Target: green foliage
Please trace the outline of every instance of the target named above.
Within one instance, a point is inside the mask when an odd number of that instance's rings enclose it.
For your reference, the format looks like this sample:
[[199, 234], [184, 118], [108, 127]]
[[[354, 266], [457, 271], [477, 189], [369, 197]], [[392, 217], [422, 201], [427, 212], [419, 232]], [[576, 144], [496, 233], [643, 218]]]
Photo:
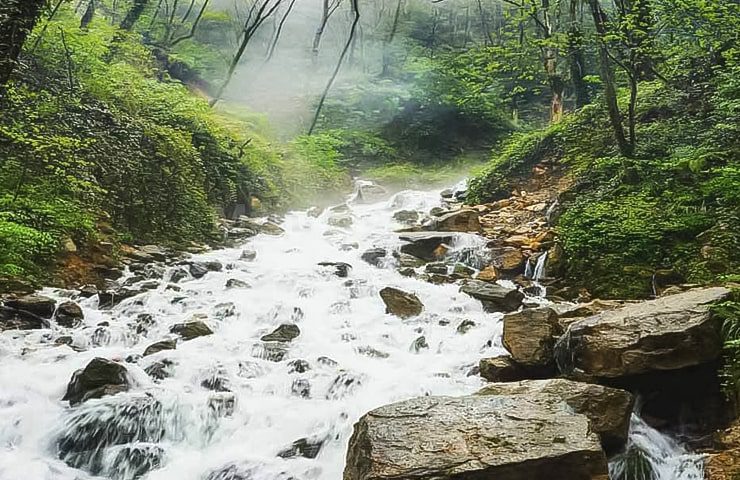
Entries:
[[740, 400], [740, 289], [734, 289], [731, 294], [731, 298], [724, 302], [713, 306], [711, 312], [722, 320], [722, 333], [724, 344], [724, 366], [722, 371], [724, 382], [725, 390], [728, 396], [736, 402]]

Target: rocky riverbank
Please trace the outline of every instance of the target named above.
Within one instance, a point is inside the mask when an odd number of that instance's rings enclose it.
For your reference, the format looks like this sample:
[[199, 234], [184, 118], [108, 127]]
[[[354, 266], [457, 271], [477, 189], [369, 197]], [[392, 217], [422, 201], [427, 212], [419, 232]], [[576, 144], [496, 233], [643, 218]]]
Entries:
[[[387, 328], [411, 327], [401, 352], [392, 349], [394, 337], [383, 331], [378, 344], [357, 344], [352, 351], [364, 361], [385, 361], [443, 351], [446, 342], [467, 343], [467, 350], [504, 352], [464, 366], [466, 383], [479, 376], [488, 383], [474, 395], [424, 395], [372, 409], [356, 422], [346, 455], [345, 480], [420, 479], [600, 479], [633, 480], [635, 471], [649, 472], [647, 478], [663, 478], [674, 467], [644, 451], [629, 437], [637, 418], [695, 448], [711, 452], [706, 469], [711, 479], [731, 478], [737, 444], [733, 428], [718, 436], [732, 421], [732, 410], [722, 392], [718, 369], [721, 359], [720, 321], [710, 307], [728, 297], [728, 288], [677, 285], [652, 300], [639, 302], [590, 300], [588, 292], [576, 292], [582, 303], [563, 302], [566, 290], [548, 296], [547, 284], [557, 282], [557, 237], [547, 221], [556, 190], [515, 196], [508, 203], [463, 207], [464, 190], [442, 192], [441, 207], [426, 209], [403, 208], [415, 203], [399, 193], [385, 206], [388, 193], [375, 185], [362, 185], [355, 199], [325, 211], [311, 210], [299, 221], [323, 224], [319, 240], [349, 257], [316, 259], [308, 268], [313, 280], [296, 291], [297, 299], [311, 298], [316, 281], [331, 282], [332, 293], [347, 292], [329, 306], [319, 302], [321, 315], [348, 315], [355, 300], [371, 310], [382, 307]], [[130, 396], [169, 381], [184, 367], [184, 355], [222, 335], [258, 297], [251, 296], [281, 265], [283, 257], [300, 251], [301, 245], [286, 245], [254, 274], [267, 246], [309, 227], [307, 223], [281, 224], [281, 218], [223, 220], [223, 244], [236, 247], [217, 257], [175, 252], [152, 245], [123, 248], [122, 266], [105, 269], [105, 280], [52, 295], [41, 293], [7, 296], [0, 307], [0, 332], [47, 332], [36, 350], [51, 345], [68, 355], [81, 354], [88, 359], [68, 376], [62, 400], [72, 409], [68, 429], [58, 438], [57, 455], [66, 465], [113, 478], [132, 480], [167, 462], [162, 441], [179, 442], [166, 431], [139, 429], [140, 422], [165, 422], [162, 400]], [[320, 341], [305, 323], [305, 307], [280, 308], [270, 303], [250, 349], [255, 360], [240, 361], [236, 376], [221, 364], [204, 378], [192, 371], [186, 389], [205, 389], [213, 422], [232, 418], [253, 384], [238, 386], [286, 364], [290, 397], [309, 401], [318, 395], [328, 401], [343, 401], [368, 381], [366, 376], [342, 368], [337, 361], [322, 354], [314, 361], [290, 357], [291, 349], [305, 338]], [[396, 228], [393, 241], [372, 234], [361, 245], [346, 235], [374, 215], [372, 208], [360, 216], [357, 208], [376, 202], [391, 209]], [[327, 432], [317, 437], [305, 436], [277, 452], [277, 458], [315, 459], [333, 441]], [[251, 480], [252, 470], [235, 466], [213, 471], [208, 480]], [[227, 299], [209, 305], [207, 313], [193, 310], [189, 304], [213, 297], [214, 290]], [[129, 456], [128, 471], [119, 473], [109, 461], [114, 452]], [[340, 343], [356, 344], [363, 330], [342, 331]], [[84, 413], [87, 408], [116, 420], [109, 427]], [[418, 293], [419, 284], [446, 292], [447, 299]], [[378, 274], [389, 282], [370, 289], [367, 279]], [[285, 286], [307, 274], [303, 269], [280, 280]], [[334, 373], [325, 386], [313, 376], [326, 370]], [[703, 462], [694, 457], [682, 468], [703, 470]], [[483, 329], [495, 330], [484, 339], [474, 333]], [[244, 348], [228, 347], [228, 359]], [[120, 344], [119, 356], [105, 349]], [[440, 371], [430, 377], [447, 378], [451, 373]], [[261, 239], [262, 250], [247, 242]], [[114, 433], [119, 426], [132, 432]]]

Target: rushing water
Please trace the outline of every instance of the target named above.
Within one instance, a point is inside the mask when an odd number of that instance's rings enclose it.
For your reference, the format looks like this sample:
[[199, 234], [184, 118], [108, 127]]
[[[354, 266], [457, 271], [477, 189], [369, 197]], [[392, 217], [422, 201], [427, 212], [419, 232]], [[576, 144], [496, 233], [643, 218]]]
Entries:
[[[462, 395], [479, 389], [482, 380], [469, 373], [481, 357], [502, 354], [500, 314], [484, 314], [479, 302], [458, 292], [456, 285], [435, 285], [399, 275], [390, 261], [386, 268], [373, 267], [359, 259], [362, 252], [371, 247], [399, 248], [393, 213], [402, 209], [426, 211], [440, 204], [438, 192], [405, 191], [384, 202], [369, 205], [351, 204], [354, 226], [343, 230], [328, 226], [329, 211], [314, 219], [305, 213], [290, 213], [282, 225], [286, 232], [278, 237], [259, 235], [244, 245], [258, 253], [254, 261], [241, 261], [242, 248], [224, 249], [196, 256], [195, 260], [219, 260], [227, 269], [180, 282], [180, 291], [170, 289], [164, 280], [157, 289], [125, 301], [110, 310], [97, 310], [97, 298], [79, 299], [85, 313], [84, 327], [69, 330], [55, 325], [49, 330], [3, 333], [0, 337], [0, 480], [81, 480], [100, 477], [129, 480], [147, 462], [157, 467], [144, 477], [148, 480], [230, 480], [246, 478], [254, 480], [336, 480], [342, 477], [346, 446], [354, 422], [368, 410], [393, 401], [428, 394]], [[60, 401], [72, 373], [96, 357], [135, 361], [126, 364], [134, 385], [130, 392], [87, 402], [73, 409]], [[149, 344], [170, 337], [169, 326], [195, 317], [202, 316], [216, 334], [178, 343], [177, 349], [137, 359]], [[405, 321], [387, 314], [377, 292], [388, 285], [415, 292], [426, 306], [422, 315]], [[282, 324], [296, 324], [301, 332], [285, 351], [267, 346], [259, 339]], [[474, 235], [459, 235], [454, 247], [456, 257], [477, 264], [485, 242]], [[155, 381], [143, 370], [166, 359], [169, 378]], [[348, 279], [336, 277], [332, 268], [317, 265], [326, 261], [352, 264]], [[252, 288], [225, 289], [228, 279], [246, 281]], [[54, 340], [63, 334], [73, 336], [72, 347], [56, 345]], [[296, 448], [308, 457], [291, 457], [290, 446], [299, 439], [308, 439]], [[42, 293], [60, 298], [74, 293], [48, 290]], [[142, 314], [151, 314], [153, 321], [142, 329]], [[59, 449], [65, 450], [65, 462], [59, 459]], [[457, 331], [464, 321], [469, 329]]]

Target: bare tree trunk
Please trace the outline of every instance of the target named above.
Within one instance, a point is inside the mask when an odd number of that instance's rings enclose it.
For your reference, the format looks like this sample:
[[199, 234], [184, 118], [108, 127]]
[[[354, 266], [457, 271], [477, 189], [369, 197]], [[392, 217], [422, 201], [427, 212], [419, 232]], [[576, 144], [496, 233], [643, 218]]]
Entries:
[[314, 63], [318, 62], [319, 51], [322, 38], [330, 18], [340, 5], [343, 0], [323, 0], [322, 9], [322, 14], [320, 22], [314, 35], [312, 46], [312, 59]]
[[402, 9], [403, 0], [398, 0], [395, 11], [391, 30], [384, 44], [383, 53], [383, 62], [381, 74], [381, 77], [385, 77], [389, 76], [391, 57], [390, 48], [397, 32], [399, 21], [400, 13]]
[[253, 5], [245, 22], [240, 45], [231, 63], [225, 79], [215, 95], [208, 104], [213, 108], [220, 100], [231, 81], [235, 71], [250, 41], [256, 32], [264, 22], [268, 18], [274, 13], [283, 0], [260, 0]]
[[266, 60], [267, 61], [271, 60], [273, 56], [280, 38], [284, 25], [296, 2], [296, 0], [292, 0], [288, 7], [281, 19], [272, 41]]
[[0, 5], [0, 98], [5, 96], [5, 88], [16, 66], [25, 41], [35, 26], [41, 14], [45, 1], [41, 0], [1, 0]]
[[360, 22], [359, 0], [351, 0], [352, 9], [354, 13], [354, 18], [347, 41], [341, 53], [336, 66], [323, 92], [318, 105], [311, 125], [308, 132], [308, 135], [312, 135], [319, 120], [320, 114], [329, 92], [341, 68], [345, 58], [351, 46], [358, 26]]
[[589, 103], [590, 99], [586, 83], [584, 79], [585, 75], [585, 63], [583, 51], [583, 38], [577, 16], [577, 7], [579, 0], [571, 0], [569, 14], [570, 25], [567, 39], [569, 67], [571, 80], [576, 98], [576, 108], [580, 108]]
[[210, 0], [205, 0], [195, 20], [194, 21], [188, 34], [182, 36], [172, 40], [170, 43], [170, 48], [175, 46], [181, 42], [191, 38], [195, 35], [200, 22], [209, 4]]
[[600, 37], [599, 45], [600, 75], [601, 79], [604, 84], [604, 95], [611, 124], [620, 153], [626, 157], [632, 157], [634, 150], [634, 145], [627, 141], [622, 123], [621, 114], [619, 110], [614, 79], [610, 63], [608, 48], [604, 38], [607, 33], [607, 20], [598, 0], [589, 0], [589, 4], [592, 14], [596, 30]]

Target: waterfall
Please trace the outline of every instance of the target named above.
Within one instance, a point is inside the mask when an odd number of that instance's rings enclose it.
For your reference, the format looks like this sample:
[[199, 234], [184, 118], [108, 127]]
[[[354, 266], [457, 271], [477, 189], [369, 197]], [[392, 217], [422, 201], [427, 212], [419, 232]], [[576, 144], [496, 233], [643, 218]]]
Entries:
[[671, 438], [650, 427], [635, 413], [631, 417], [629, 440], [624, 452], [611, 460], [609, 467], [610, 480], [704, 480], [704, 459], [702, 455], [692, 454]]

